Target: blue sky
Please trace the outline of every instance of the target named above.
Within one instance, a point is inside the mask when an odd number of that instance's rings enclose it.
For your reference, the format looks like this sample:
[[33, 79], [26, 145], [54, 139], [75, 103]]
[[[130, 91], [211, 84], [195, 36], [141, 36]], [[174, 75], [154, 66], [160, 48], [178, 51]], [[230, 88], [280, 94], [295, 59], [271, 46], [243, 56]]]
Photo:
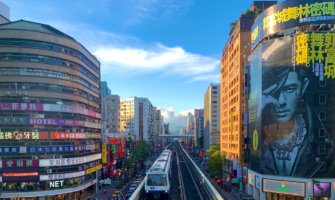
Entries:
[[122, 98], [133, 96], [147, 97], [153, 105], [164, 110], [165, 121], [175, 122], [179, 121], [184, 123], [183, 117], [190, 109], [203, 107], [204, 93], [211, 82], [219, 82], [220, 56], [228, 37], [230, 23], [236, 20], [251, 4], [252, 0], [213, 0], [209, 1], [201, 0], [70, 0], [0, 0], [11, 8], [11, 21], [22, 19], [49, 24], [73, 37], [84, 45], [101, 61], [102, 80], [107, 82], [113, 94], [117, 94]]

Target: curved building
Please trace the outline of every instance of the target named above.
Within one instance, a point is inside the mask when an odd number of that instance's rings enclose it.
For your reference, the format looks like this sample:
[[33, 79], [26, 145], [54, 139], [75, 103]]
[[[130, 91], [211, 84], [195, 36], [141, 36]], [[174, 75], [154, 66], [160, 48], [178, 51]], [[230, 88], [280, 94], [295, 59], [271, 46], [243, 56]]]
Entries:
[[252, 52], [249, 57], [249, 90], [249, 119], [248, 130], [250, 141], [250, 154], [248, 178], [248, 192], [258, 199], [290, 199], [294, 200], [313, 199], [335, 199], [335, 107], [333, 103], [335, 96], [334, 90], [335, 84], [335, 2], [328, 0], [286, 0], [267, 9], [257, 17], [252, 27], [252, 36], [251, 40]]
[[100, 143], [101, 139], [100, 88], [100, 65], [98, 60], [83, 46], [71, 37], [48, 25], [21, 20], [0, 25], [0, 159], [0, 198], [31, 197], [47, 196], [63, 199], [77, 199], [82, 195], [86, 196], [95, 189], [101, 163]]

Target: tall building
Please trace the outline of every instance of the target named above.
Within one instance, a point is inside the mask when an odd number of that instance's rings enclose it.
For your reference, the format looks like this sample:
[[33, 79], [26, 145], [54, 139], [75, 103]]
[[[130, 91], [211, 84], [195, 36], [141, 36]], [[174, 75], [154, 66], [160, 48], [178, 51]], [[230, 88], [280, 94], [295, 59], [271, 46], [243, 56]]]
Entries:
[[120, 97], [117, 95], [108, 95], [102, 98], [102, 127], [103, 131], [102, 132], [103, 134], [108, 133], [119, 133], [120, 110]]
[[204, 136], [204, 109], [194, 109], [194, 143], [196, 147], [203, 148]]
[[108, 96], [106, 95], [111, 95], [111, 90], [108, 86], [107, 82], [105, 81], [101, 81], [101, 87], [100, 85], [101, 89], [100, 87], [101, 91], [101, 96], [103, 100], [103, 97]]
[[163, 134], [167, 135], [170, 134], [169, 125], [169, 123], [164, 123], [163, 126]]
[[235, 160], [239, 163], [243, 164], [243, 156], [242, 145], [244, 140], [247, 136], [247, 131], [246, 124], [244, 120], [245, 113], [247, 112], [247, 101], [244, 95], [244, 90], [246, 82], [244, 74], [248, 55], [250, 54], [251, 28], [256, 15], [264, 9], [276, 3], [275, 1], [255, 1], [247, 11], [246, 13], [240, 15], [239, 19], [232, 24], [230, 35], [222, 54], [221, 65], [221, 106], [220, 123], [220, 150], [228, 159]]
[[0, 3], [0, 24], [6, 23], [10, 22], [10, 11], [9, 7], [5, 4], [1, 2]]
[[186, 124], [186, 134], [194, 134], [194, 115], [190, 112], [189, 112], [187, 117]]
[[161, 111], [156, 109], [155, 107], [154, 110], [154, 128], [153, 133], [154, 139], [154, 143], [157, 144], [159, 140], [159, 134], [160, 136], [163, 132], [163, 118], [161, 114]]
[[220, 84], [215, 84], [211, 83], [205, 93], [204, 98], [204, 149], [207, 149], [210, 145], [215, 144], [220, 144]]
[[126, 132], [131, 134], [135, 136], [137, 140], [153, 140], [153, 107], [151, 103], [147, 98], [135, 97], [129, 97], [131, 98], [122, 99], [120, 103], [120, 132]]
[[0, 150], [2, 174], [0, 185], [2, 189], [0, 198], [33, 197], [49, 196], [53, 198], [66, 199], [78, 199], [83, 192], [95, 190], [95, 185], [98, 179], [99, 173], [95, 173], [101, 168], [101, 151], [100, 147], [101, 137], [100, 82], [100, 63], [86, 48], [71, 37], [49, 25], [20, 20], [0, 25], [0, 124]]

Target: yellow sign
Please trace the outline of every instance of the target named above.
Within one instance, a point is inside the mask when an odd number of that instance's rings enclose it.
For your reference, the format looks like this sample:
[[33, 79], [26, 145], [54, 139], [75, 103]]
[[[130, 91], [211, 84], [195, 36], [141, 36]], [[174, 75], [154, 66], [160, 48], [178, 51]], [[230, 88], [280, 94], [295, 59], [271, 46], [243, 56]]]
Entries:
[[103, 164], [107, 163], [107, 145], [106, 144], [102, 144], [102, 162]]
[[305, 33], [297, 35], [295, 44], [296, 48], [296, 56], [295, 60], [297, 65], [306, 65], [306, 67], [312, 67], [312, 71], [314, 72], [315, 76], [319, 77], [320, 81], [323, 81], [325, 77], [328, 78], [335, 79], [335, 33], [329, 33], [331, 32], [323, 33], [314, 32], [312, 33]]
[[253, 149], [256, 150], [257, 150], [258, 146], [258, 134], [257, 130], [254, 130], [253, 135], [252, 139], [253, 137]]
[[334, 16], [335, 14], [334, 4], [335, 2], [314, 2], [316, 3], [301, 5], [292, 7], [288, 7], [280, 11], [274, 13], [268, 16], [263, 19], [263, 30], [274, 27], [275, 25], [293, 20], [299, 19], [299, 20], [310, 17], [318, 17], [330, 15], [330, 16]]
[[90, 174], [102, 168], [102, 164], [100, 164], [94, 167], [92, 167], [86, 170], [86, 174]]

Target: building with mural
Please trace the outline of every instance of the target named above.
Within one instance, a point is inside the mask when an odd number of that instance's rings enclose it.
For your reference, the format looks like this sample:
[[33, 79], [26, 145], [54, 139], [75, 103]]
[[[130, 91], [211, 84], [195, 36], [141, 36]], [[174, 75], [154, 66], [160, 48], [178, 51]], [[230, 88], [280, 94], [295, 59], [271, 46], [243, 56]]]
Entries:
[[249, 79], [248, 116], [249, 152], [248, 193], [252, 195], [257, 199], [292, 199], [296, 200], [309, 199], [335, 199], [335, 142], [334, 132], [335, 128], [335, 106], [333, 105], [335, 80], [335, 1], [300, 0], [286, 0], [267, 9], [257, 17], [252, 27], [252, 52], [248, 59]]

